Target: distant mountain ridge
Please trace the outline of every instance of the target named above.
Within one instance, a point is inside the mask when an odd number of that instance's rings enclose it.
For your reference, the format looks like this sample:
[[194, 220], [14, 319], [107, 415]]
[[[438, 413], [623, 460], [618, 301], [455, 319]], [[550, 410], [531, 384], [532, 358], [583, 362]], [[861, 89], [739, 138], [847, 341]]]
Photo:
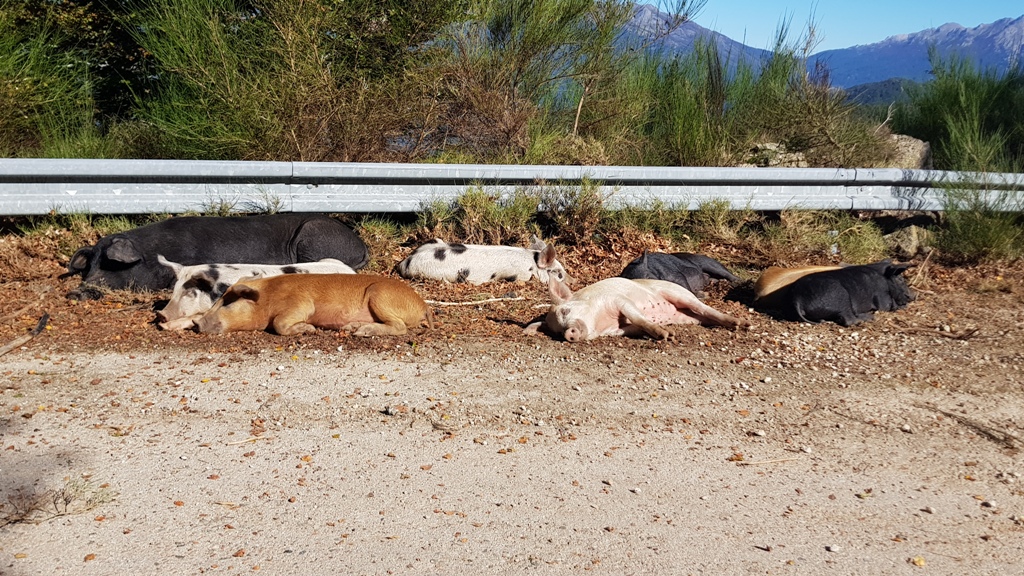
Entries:
[[[981, 68], [994, 68], [1000, 72], [1004, 71], [1015, 61], [1024, 61], [1024, 15], [1016, 18], [1004, 18], [992, 23], [969, 28], [952, 23], [921, 31], [893, 36], [876, 43], [820, 52], [812, 55], [808, 64], [812, 68], [816, 59], [825, 62], [831, 71], [832, 85], [844, 88], [896, 78], [903, 78], [920, 82], [930, 80], [929, 46], [934, 45], [944, 57], [954, 54], [967, 58]], [[739, 58], [757, 67], [771, 52], [750, 47], [691, 22], [687, 22], [664, 38], [663, 50], [669, 53], [684, 54], [690, 51], [698, 37], [713, 40], [722, 55], [734, 65]], [[648, 38], [659, 24], [666, 23], [669, 17], [648, 4], [638, 8], [629, 33]]]
[[914, 33], [893, 36], [877, 43], [817, 53], [812, 57], [827, 63], [832, 72], [831, 77], [834, 85], [844, 87], [896, 78], [904, 78], [921, 82], [926, 81], [931, 77], [927, 51], [932, 44], [944, 58], [954, 54], [965, 57], [982, 69], [993, 68], [1003, 72], [1024, 54], [1024, 15], [1015, 19], [1005, 18], [992, 23], [969, 28], [952, 23]]

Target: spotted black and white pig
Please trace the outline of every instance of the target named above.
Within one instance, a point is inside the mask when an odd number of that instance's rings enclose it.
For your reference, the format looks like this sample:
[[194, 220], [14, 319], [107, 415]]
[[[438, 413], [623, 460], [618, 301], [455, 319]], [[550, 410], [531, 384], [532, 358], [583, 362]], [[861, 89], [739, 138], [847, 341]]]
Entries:
[[355, 274], [355, 270], [337, 259], [323, 259], [317, 262], [282, 265], [244, 264], [206, 264], [186, 266], [166, 260], [162, 255], [158, 255], [158, 261], [173, 270], [177, 278], [169, 301], [163, 309], [156, 312], [161, 328], [167, 330], [178, 330], [191, 328], [196, 319], [212, 308], [214, 304], [230, 286], [241, 280], [287, 274]]
[[736, 282], [741, 279], [727, 270], [721, 263], [707, 256], [689, 253], [646, 253], [629, 263], [620, 274], [620, 277], [631, 279], [653, 279], [669, 281], [678, 284], [698, 296], [712, 278]]
[[551, 333], [563, 335], [568, 342], [588, 341], [603, 336], [633, 336], [645, 334], [657, 339], [671, 338], [671, 334], [664, 326], [682, 324], [712, 324], [731, 328], [750, 327], [749, 322], [718, 311], [705, 304], [689, 291], [677, 284], [667, 281], [646, 279], [634, 280], [618, 277], [608, 278], [573, 292], [563, 283], [552, 277], [549, 281], [549, 291], [553, 305], [543, 322], [534, 322], [526, 327], [525, 334], [536, 334], [544, 324]]
[[227, 262], [273, 264], [282, 265], [336, 258], [356, 270], [365, 266], [369, 260], [367, 247], [354, 231], [339, 221], [325, 215], [289, 213], [283, 214], [236, 217], [177, 217], [104, 237], [95, 246], [80, 248], [70, 260], [66, 276], [82, 274], [84, 284], [68, 294], [69, 298], [82, 299], [99, 298], [101, 293], [90, 285], [114, 289], [145, 290], [162, 290], [172, 288], [177, 277], [172, 270], [158, 262], [157, 255], [161, 254], [169, 260], [185, 265]]
[[783, 307], [788, 316], [795, 320], [816, 323], [830, 320], [845, 327], [873, 319], [873, 311], [894, 311], [904, 307], [916, 297], [901, 274], [910, 266], [906, 264], [893, 265], [889, 259], [872, 264], [849, 266], [834, 270], [814, 273], [799, 278], [789, 286], [788, 298]]
[[508, 246], [463, 244], [459, 243], [448, 244], [438, 238], [419, 247], [397, 266], [398, 273], [405, 278], [432, 279], [458, 283], [480, 284], [493, 281], [528, 281], [535, 278], [546, 282], [550, 276], [565, 281], [572, 282], [561, 263], [556, 259], [554, 247], [548, 245], [534, 236], [531, 246], [527, 248]]

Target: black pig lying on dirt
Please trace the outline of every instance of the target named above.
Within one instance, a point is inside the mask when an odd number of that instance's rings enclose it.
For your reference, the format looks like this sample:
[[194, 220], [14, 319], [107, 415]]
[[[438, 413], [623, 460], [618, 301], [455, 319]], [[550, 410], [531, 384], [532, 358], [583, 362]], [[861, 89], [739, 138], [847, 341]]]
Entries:
[[362, 240], [346, 225], [328, 216], [312, 214], [277, 214], [245, 217], [177, 217], [101, 238], [95, 246], [81, 248], [71, 258], [66, 276], [82, 274], [83, 285], [67, 294], [72, 299], [93, 299], [101, 297], [100, 291], [89, 285], [141, 291], [170, 289], [175, 285], [176, 273], [158, 261], [158, 255], [183, 265], [211, 264], [223, 262], [278, 265], [317, 261], [326, 258], [336, 259], [356, 270], [368, 264], [368, 250]]
[[698, 296], [707, 285], [710, 279], [720, 279], [735, 282], [741, 280], [728, 271], [721, 263], [707, 256], [689, 253], [646, 253], [629, 263], [619, 276], [630, 279], [654, 279], [668, 281], [678, 284]]
[[784, 310], [791, 319], [816, 323], [824, 321], [832, 321], [844, 326], [850, 326], [861, 322], [873, 320], [873, 311], [894, 311], [904, 307], [916, 297], [901, 274], [910, 266], [906, 264], [893, 265], [889, 259], [877, 263], [839, 268], [835, 270], [813, 273], [798, 279], [789, 286], [789, 299], [783, 305]]

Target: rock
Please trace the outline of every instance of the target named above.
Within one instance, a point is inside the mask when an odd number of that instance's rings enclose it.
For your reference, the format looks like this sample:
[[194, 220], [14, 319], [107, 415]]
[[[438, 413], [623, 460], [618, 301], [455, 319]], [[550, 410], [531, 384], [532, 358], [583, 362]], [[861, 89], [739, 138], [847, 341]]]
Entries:
[[740, 167], [789, 167], [806, 168], [810, 166], [802, 152], [789, 152], [783, 143], [762, 143], [754, 146], [750, 151], [745, 162], [738, 165]]
[[932, 169], [932, 156], [930, 144], [907, 135], [893, 134], [890, 138], [894, 151], [893, 157], [889, 159], [885, 167], [907, 169]]
[[909, 260], [921, 253], [926, 253], [931, 249], [930, 245], [932, 238], [932, 233], [926, 229], [915, 225], [912, 225], [899, 229], [883, 237], [896, 257], [903, 260]]

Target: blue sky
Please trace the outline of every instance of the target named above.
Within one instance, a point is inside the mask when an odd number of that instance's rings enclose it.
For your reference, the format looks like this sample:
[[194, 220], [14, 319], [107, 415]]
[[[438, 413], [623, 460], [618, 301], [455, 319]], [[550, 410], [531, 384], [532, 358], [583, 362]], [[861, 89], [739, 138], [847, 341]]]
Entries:
[[837, 0], [802, 1], [742, 0], [738, 1], [708, 0], [703, 9], [694, 19], [697, 24], [754, 47], [763, 49], [772, 47], [778, 24], [786, 18], [791, 18], [789, 40], [795, 40], [807, 32], [807, 23], [813, 16], [819, 41], [814, 52], [877, 42], [890, 36], [915, 32], [953, 22], [969, 28], [1004, 18], [1016, 18], [1024, 15], [1024, 0], [1001, 0]]

